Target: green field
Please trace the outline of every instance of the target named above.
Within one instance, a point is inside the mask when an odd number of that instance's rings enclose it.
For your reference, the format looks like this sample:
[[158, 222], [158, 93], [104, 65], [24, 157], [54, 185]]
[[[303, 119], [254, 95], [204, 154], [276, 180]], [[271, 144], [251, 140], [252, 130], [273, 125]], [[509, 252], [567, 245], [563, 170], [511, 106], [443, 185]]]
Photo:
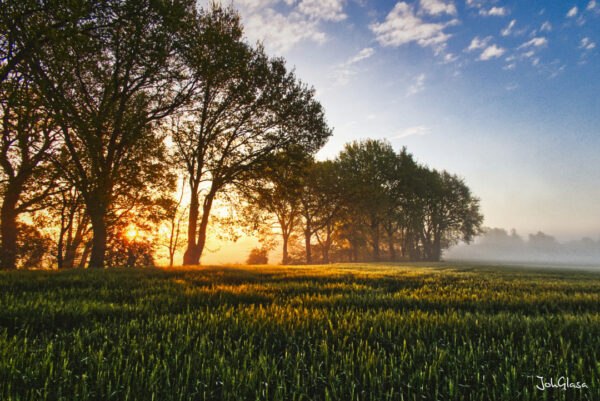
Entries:
[[[208, 267], [192, 270], [131, 270], [47, 272], [5, 272], [0, 274], [0, 400], [436, 400], [600, 400], [600, 274], [592, 272], [442, 264], [424, 265], [355, 264], [301, 267]], [[588, 388], [539, 390], [540, 380], [535, 376], [585, 382]]]

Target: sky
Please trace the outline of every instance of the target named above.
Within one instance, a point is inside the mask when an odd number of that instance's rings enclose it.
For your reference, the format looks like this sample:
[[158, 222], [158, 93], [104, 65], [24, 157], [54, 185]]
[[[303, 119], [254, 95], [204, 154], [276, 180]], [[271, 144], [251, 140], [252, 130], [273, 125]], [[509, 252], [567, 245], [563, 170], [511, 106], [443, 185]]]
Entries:
[[600, 0], [572, 1], [419, 0], [415, 1], [337, 0], [229, 0], [222, 2], [240, 10], [247, 40], [253, 43], [261, 41], [270, 55], [284, 57], [299, 79], [313, 87], [335, 132], [318, 156], [333, 159], [346, 142], [366, 138], [387, 139], [398, 151], [404, 146], [423, 164], [461, 176], [481, 202], [485, 226], [515, 229], [523, 235], [541, 230], [561, 240], [589, 237], [600, 239], [600, 59]]

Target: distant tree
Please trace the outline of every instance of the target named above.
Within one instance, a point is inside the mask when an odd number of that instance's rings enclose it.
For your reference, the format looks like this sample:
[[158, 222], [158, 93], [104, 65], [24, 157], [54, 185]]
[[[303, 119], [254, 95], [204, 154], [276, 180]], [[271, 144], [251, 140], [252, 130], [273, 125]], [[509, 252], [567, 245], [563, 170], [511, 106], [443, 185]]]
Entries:
[[217, 195], [227, 188], [238, 185], [245, 179], [246, 174], [271, 153], [292, 146], [301, 146], [310, 151], [320, 148], [331, 133], [325, 122], [322, 106], [314, 99], [314, 91], [297, 81], [293, 73], [287, 73], [283, 59], [268, 59], [261, 47], [254, 49], [242, 40], [242, 30], [237, 13], [216, 7], [205, 18], [205, 28], [199, 35], [199, 43], [211, 51], [199, 52], [197, 58], [191, 58], [191, 67], [200, 84], [196, 91], [188, 113], [179, 117], [174, 126], [172, 135], [182, 167], [188, 176], [190, 191], [187, 249], [184, 254], [184, 264], [195, 265], [199, 263], [206, 242], [207, 230], [213, 204]]
[[351, 189], [348, 200], [354, 212], [349, 214], [355, 218], [354, 224], [362, 224], [368, 235], [372, 249], [372, 256], [374, 260], [380, 260], [381, 238], [381, 230], [384, 219], [390, 218], [389, 211], [394, 208], [391, 191], [394, 186], [398, 170], [399, 160], [394, 150], [388, 142], [378, 140], [368, 139], [363, 141], [356, 141], [346, 145], [337, 158], [343, 172], [343, 176], [346, 182], [345, 186]]
[[[190, 0], [174, 0], [163, 2], [144, 0], [134, 0], [125, 2], [61, 2], [61, 7], [45, 7], [36, 17], [38, 22], [46, 27], [51, 40], [37, 42], [27, 53], [23, 63], [48, 107], [52, 109], [54, 119], [60, 126], [61, 138], [69, 155], [68, 162], [60, 165], [66, 178], [76, 186], [83, 199], [93, 232], [89, 267], [103, 267], [108, 233], [107, 219], [115, 198], [115, 191], [133, 186], [142, 187], [141, 177], [147, 180], [153, 178], [144, 172], [148, 164], [160, 156], [162, 139], [155, 134], [154, 123], [171, 114], [187, 100], [196, 79], [186, 72], [184, 61], [189, 57], [188, 42], [190, 33], [198, 29], [194, 2]], [[6, 27], [9, 37], [16, 37], [19, 44], [30, 40], [26, 34], [30, 25], [19, 19]], [[58, 26], [51, 21], [62, 21]]]
[[268, 264], [268, 250], [264, 248], [253, 248], [250, 252], [248, 257], [246, 261], [246, 264], [251, 265], [261, 265]]
[[26, 268], [39, 267], [41, 266], [45, 258], [49, 254], [51, 247], [51, 240], [33, 225], [22, 223], [17, 223], [17, 240], [15, 246], [15, 251], [17, 263], [16, 267], [20, 269]]
[[[282, 264], [286, 265], [290, 262], [288, 249], [290, 238], [298, 227], [300, 200], [302, 181], [302, 175], [311, 160], [310, 156], [301, 149], [291, 149], [275, 153], [267, 157], [251, 171], [247, 180], [238, 187], [242, 194], [247, 206], [244, 215], [248, 221], [260, 220], [259, 224], [272, 226], [281, 235], [282, 245]], [[257, 214], [264, 214], [264, 216], [257, 216]]]
[[423, 197], [424, 223], [420, 232], [420, 239], [423, 245], [424, 259], [434, 261], [440, 261], [442, 250], [459, 241], [469, 242], [481, 232], [481, 226], [483, 218], [479, 210], [479, 199], [472, 196], [470, 190], [460, 178], [445, 171], [440, 173], [435, 170], [431, 170], [426, 173], [426, 182], [425, 192]]
[[300, 215], [302, 219], [302, 229], [305, 241], [306, 264], [312, 263], [311, 241], [313, 236], [317, 239], [321, 252], [323, 263], [330, 263], [329, 255], [336, 231], [337, 220], [346, 195], [340, 175], [339, 165], [333, 161], [328, 160], [315, 162], [309, 165], [302, 176], [302, 184], [300, 196]]

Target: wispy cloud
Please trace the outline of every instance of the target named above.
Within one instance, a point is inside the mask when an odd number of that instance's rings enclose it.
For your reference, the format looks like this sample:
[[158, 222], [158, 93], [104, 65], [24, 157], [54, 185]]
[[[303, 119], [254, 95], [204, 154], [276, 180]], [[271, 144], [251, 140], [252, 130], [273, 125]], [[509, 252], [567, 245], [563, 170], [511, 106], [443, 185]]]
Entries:
[[314, 19], [329, 21], [340, 21], [346, 19], [347, 15], [343, 12], [344, 0], [302, 0], [298, 6], [298, 11]]
[[333, 82], [333, 86], [343, 86], [349, 83], [352, 77], [358, 74], [359, 70], [354, 66], [361, 61], [366, 59], [372, 57], [375, 52], [374, 49], [369, 47], [361, 50], [355, 55], [351, 57], [344, 62], [334, 67], [333, 76], [334, 80]]
[[412, 42], [415, 42], [423, 47], [433, 47], [436, 53], [442, 52], [446, 42], [452, 35], [444, 32], [445, 28], [458, 22], [457, 20], [453, 20], [443, 23], [434, 23], [426, 22], [415, 14], [414, 7], [404, 2], [398, 2], [387, 16], [384, 22], [372, 24], [370, 28], [375, 34], [378, 42], [383, 46], [398, 46]]
[[411, 96], [416, 94], [424, 90], [425, 86], [424, 86], [426, 75], [423, 73], [416, 77], [414, 82], [410, 85], [407, 91], [407, 96]]
[[403, 138], [411, 136], [419, 136], [424, 135], [430, 132], [431, 128], [427, 126], [423, 125], [417, 125], [419, 126], [414, 126], [408, 127], [396, 135], [395, 135], [389, 138], [392, 139], [396, 139]]
[[574, 7], [570, 9], [566, 15], [566, 17], [567, 17], [571, 18], [576, 16], [578, 13], [578, 8], [579, 7], [575, 6]]
[[550, 32], [552, 29], [552, 27], [549, 21], [547, 21], [543, 23], [540, 28], [540, 32]]
[[421, 11], [431, 15], [447, 14], [452, 15], [457, 15], [457, 10], [455, 5], [451, 2], [445, 2], [438, 0], [420, 0]]
[[309, 41], [321, 44], [325, 42], [327, 37], [319, 28], [317, 22], [313, 20], [308, 20], [298, 13], [293, 12], [286, 16], [276, 12], [272, 9], [268, 8], [261, 12], [252, 14], [246, 19], [245, 26], [248, 37], [252, 40], [264, 41], [266, 46], [278, 53], [284, 53], [288, 51], [295, 45], [303, 41]]
[[466, 51], [470, 52], [476, 50], [485, 48], [489, 42], [492, 38], [492, 36], [488, 36], [488, 37], [481, 39], [477, 36], [473, 38], [470, 44], [467, 48]]
[[501, 31], [502, 36], [507, 36], [511, 34], [514, 27], [516, 23], [516, 19], [513, 19], [506, 28]]
[[493, 7], [488, 10], [484, 9], [480, 9], [479, 14], [485, 16], [505, 16], [509, 14], [509, 12], [507, 8], [503, 7]]
[[502, 56], [505, 52], [506, 50], [493, 44], [493, 45], [488, 46], [481, 54], [479, 58], [479, 60], [484, 61], [488, 60]]
[[536, 37], [520, 45], [517, 49], [521, 49], [529, 47], [541, 47], [547, 45], [548, 41], [545, 37]]
[[591, 40], [589, 37], [586, 37], [581, 40], [579, 47], [581, 49], [587, 50], [591, 50], [595, 48], [596, 47], [596, 43], [592, 41]]
[[369, 58], [375, 53], [375, 49], [368, 47], [370, 48], [365, 48], [363, 49], [357, 54], [346, 61], [345, 65], [351, 65], [356, 63], [362, 60]]

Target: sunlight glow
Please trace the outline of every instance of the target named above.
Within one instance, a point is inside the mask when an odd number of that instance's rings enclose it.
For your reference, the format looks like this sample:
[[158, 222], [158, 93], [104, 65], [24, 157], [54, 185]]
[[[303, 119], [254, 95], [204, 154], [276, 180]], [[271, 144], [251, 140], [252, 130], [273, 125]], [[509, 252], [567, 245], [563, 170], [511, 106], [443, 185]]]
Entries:
[[134, 241], [137, 237], [139, 233], [139, 231], [137, 227], [133, 225], [130, 225], [126, 230], [125, 234], [124, 234], [126, 238], [130, 241]]

